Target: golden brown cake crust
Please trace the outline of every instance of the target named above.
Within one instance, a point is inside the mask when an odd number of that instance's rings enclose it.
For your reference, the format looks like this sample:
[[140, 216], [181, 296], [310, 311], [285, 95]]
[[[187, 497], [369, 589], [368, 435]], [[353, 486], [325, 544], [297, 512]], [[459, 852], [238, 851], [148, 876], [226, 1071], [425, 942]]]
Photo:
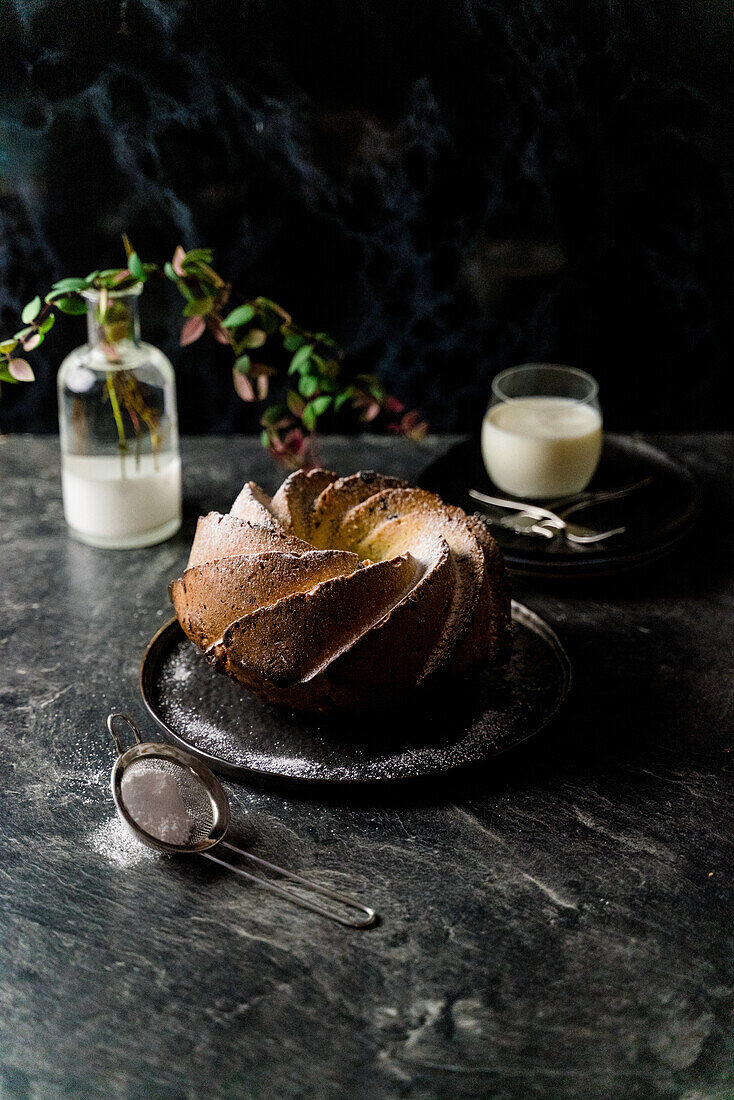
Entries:
[[254, 482], [245, 484], [229, 515], [213, 513], [199, 519], [187, 571], [170, 585], [171, 598], [184, 631], [219, 671], [270, 701], [296, 709], [322, 710], [386, 705], [403, 699], [437, 672], [465, 676], [508, 657], [511, 636], [509, 587], [501, 552], [482, 521], [442, 502], [437, 496], [371, 470], [340, 479], [326, 469], [291, 474], [271, 500]]

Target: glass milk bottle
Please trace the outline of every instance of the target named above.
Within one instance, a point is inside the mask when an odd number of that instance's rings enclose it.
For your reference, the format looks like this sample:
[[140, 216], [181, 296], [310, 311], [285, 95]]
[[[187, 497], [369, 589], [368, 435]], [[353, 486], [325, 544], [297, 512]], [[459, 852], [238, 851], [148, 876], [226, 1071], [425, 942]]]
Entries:
[[123, 291], [90, 290], [83, 293], [87, 303], [88, 343], [70, 353], [59, 368], [58, 385], [63, 504], [65, 517], [72, 536], [93, 546], [114, 549], [142, 547], [166, 540], [178, 530], [181, 522], [181, 467], [179, 454], [174, 372], [169, 360], [160, 350], [140, 340], [137, 299], [143, 287], [139, 284]]

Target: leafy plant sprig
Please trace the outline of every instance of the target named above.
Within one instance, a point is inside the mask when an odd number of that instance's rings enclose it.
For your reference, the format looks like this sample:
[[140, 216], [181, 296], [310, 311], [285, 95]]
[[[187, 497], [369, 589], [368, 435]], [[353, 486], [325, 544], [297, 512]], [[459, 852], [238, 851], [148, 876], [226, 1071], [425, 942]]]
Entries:
[[[95, 271], [84, 278], [67, 278], [55, 283], [43, 302], [37, 296], [23, 309], [24, 328], [0, 345], [0, 381], [33, 381], [33, 370], [25, 359], [14, 356], [19, 344], [26, 353], [38, 346], [54, 323], [54, 309], [69, 314], [86, 313], [83, 292], [93, 290], [100, 294], [96, 312], [103, 334], [103, 346], [112, 364], [116, 361], [115, 344], [126, 332], [127, 315], [117, 319], [112, 291], [123, 291], [161, 273], [176, 286], [185, 301], [180, 344], [187, 347], [208, 331], [218, 342], [229, 347], [233, 356], [232, 375], [235, 392], [245, 402], [266, 401], [278, 369], [265, 361], [263, 349], [273, 337], [288, 355], [283, 397], [268, 405], [261, 416], [261, 442], [281, 464], [293, 467], [310, 464], [316, 430], [323, 418], [335, 419], [347, 412], [365, 424], [381, 419], [389, 431], [420, 439], [428, 429], [417, 411], [408, 412], [372, 373], [351, 374], [345, 367], [343, 351], [328, 333], [310, 331], [297, 324], [284, 308], [264, 296], [247, 299], [228, 309], [233, 287], [212, 268], [213, 254], [208, 248], [184, 250], [180, 245], [161, 270], [156, 264], [143, 263], [125, 236], [127, 268]], [[135, 425], [142, 418], [154, 434], [135, 388], [123, 387], [120, 395]], [[113, 376], [108, 382], [113, 409], [117, 396]]]

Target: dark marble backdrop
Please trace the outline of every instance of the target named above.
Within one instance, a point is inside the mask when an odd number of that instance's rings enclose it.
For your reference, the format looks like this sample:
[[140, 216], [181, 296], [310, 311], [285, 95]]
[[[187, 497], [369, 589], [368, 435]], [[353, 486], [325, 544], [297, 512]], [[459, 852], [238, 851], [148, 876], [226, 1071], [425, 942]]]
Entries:
[[[734, 156], [731, 91], [734, 27], [729, 0], [287, 0], [0, 0], [0, 307], [5, 325], [12, 325], [20, 305], [52, 279], [119, 262], [119, 234], [127, 229], [144, 257], [164, 257], [178, 243], [213, 246], [218, 267], [246, 292], [267, 294], [286, 304], [303, 323], [335, 332], [359, 364], [380, 370], [407, 402], [421, 406], [436, 429], [469, 429], [479, 421], [494, 372], [532, 359], [568, 362], [591, 370], [601, 379], [607, 422], [615, 428], [721, 427], [729, 424], [728, 381], [732, 366], [732, 167]], [[179, 303], [163, 289], [147, 295], [145, 334], [165, 348], [177, 365], [183, 430], [248, 430], [257, 417], [231, 393], [225, 349], [203, 342], [179, 351], [174, 332]], [[35, 356], [36, 385], [2, 388], [0, 430], [54, 430], [54, 371], [63, 354], [83, 339], [83, 322], [70, 318]]]

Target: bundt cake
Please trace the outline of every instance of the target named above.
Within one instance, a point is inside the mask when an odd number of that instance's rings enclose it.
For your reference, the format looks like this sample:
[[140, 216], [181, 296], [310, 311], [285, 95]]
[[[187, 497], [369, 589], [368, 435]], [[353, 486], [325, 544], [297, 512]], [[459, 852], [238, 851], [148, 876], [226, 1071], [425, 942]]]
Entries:
[[399, 701], [437, 672], [465, 675], [506, 658], [510, 640], [510, 595], [501, 552], [482, 522], [427, 491], [412, 488], [395, 478], [366, 471], [342, 478], [322, 468], [290, 475], [271, 500], [252, 482], [245, 485], [228, 514], [209, 513], [199, 519], [186, 571], [170, 585], [170, 596], [183, 630], [218, 670], [269, 701], [296, 709], [317, 711], [383, 705]]

